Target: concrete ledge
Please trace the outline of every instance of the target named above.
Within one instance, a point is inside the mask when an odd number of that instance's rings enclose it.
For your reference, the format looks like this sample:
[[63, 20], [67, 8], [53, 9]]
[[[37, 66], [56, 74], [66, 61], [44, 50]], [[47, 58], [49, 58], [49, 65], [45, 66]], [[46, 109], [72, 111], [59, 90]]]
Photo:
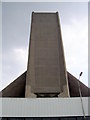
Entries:
[[[0, 98], [0, 117], [55, 117], [76, 116], [83, 116], [82, 108], [80, 98], [78, 97], [76, 98]], [[83, 98], [83, 104], [85, 112], [86, 117], [87, 116], [90, 116], [88, 112], [88, 99], [90, 102], [90, 98]]]

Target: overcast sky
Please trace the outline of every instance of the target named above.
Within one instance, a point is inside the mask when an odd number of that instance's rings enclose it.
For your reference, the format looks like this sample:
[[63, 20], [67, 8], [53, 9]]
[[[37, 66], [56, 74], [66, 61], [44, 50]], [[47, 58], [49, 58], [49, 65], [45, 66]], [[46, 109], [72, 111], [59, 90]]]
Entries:
[[88, 85], [88, 3], [65, 3], [29, 3], [22, 3], [16, 2], [18, 3], [3, 3], [2, 6], [2, 67], [2, 87], [0, 83], [0, 90], [9, 84], [25, 71], [27, 68], [28, 55], [29, 39], [30, 33], [31, 15], [32, 11], [46, 12], [54, 12], [58, 11], [59, 13], [60, 20], [62, 33], [62, 37], [63, 41], [64, 49], [66, 64], [67, 71], [68, 71], [72, 74], [77, 78], [79, 77], [79, 74], [82, 70], [83, 74], [81, 78], [81, 81], [87, 85]]

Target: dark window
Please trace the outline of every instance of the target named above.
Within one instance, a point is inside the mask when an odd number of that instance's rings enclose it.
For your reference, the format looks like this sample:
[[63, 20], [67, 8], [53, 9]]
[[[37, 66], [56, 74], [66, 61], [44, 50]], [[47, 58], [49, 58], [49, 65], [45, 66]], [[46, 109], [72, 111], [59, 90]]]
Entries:
[[[6, 117], [0, 118], [0, 120], [84, 120], [84, 117], [80, 117], [77, 116], [73, 117], [24, 117], [26, 118], [22, 117]], [[86, 120], [90, 120], [90, 116], [88, 116], [87, 115]]]

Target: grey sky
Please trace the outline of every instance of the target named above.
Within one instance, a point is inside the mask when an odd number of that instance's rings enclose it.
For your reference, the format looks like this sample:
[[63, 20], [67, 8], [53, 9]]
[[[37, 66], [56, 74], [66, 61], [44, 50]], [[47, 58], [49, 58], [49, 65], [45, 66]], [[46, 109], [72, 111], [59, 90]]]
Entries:
[[28, 48], [29, 44], [30, 29], [31, 19], [31, 15], [32, 11], [38, 11], [42, 12], [44, 11], [51, 12], [49, 11], [54, 12], [58, 11], [59, 13], [60, 20], [62, 33], [63, 42], [65, 55], [66, 65], [68, 71], [78, 78], [79, 73], [83, 70], [83, 75], [81, 79], [87, 86], [88, 82], [88, 3], [62, 3], [29, 3], [31, 2], [26, 3], [20, 2], [22, 3], [16, 2], [18, 3], [3, 3], [2, 6], [2, 54], [2, 66], [3, 64], [2, 73], [2, 88], [0, 85], [0, 90], [15, 79], [27, 69]]
[[90, 0], [0, 0], [3, 2], [88, 2]]

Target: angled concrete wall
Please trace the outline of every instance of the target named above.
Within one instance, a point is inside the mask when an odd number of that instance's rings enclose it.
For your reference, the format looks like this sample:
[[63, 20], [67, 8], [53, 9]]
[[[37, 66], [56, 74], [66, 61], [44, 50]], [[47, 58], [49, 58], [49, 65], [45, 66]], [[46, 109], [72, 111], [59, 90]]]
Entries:
[[[78, 84], [78, 79], [76, 79], [73, 75], [68, 72], [67, 71], [68, 79], [69, 89], [70, 93], [70, 97], [79, 97], [80, 96]], [[81, 82], [80, 81], [80, 86], [82, 97], [90, 97], [90, 88], [89, 88]]]
[[26, 82], [25, 84], [26, 80], [26, 72], [21, 75], [9, 85], [0, 92], [0, 97], [25, 97], [25, 86]]

